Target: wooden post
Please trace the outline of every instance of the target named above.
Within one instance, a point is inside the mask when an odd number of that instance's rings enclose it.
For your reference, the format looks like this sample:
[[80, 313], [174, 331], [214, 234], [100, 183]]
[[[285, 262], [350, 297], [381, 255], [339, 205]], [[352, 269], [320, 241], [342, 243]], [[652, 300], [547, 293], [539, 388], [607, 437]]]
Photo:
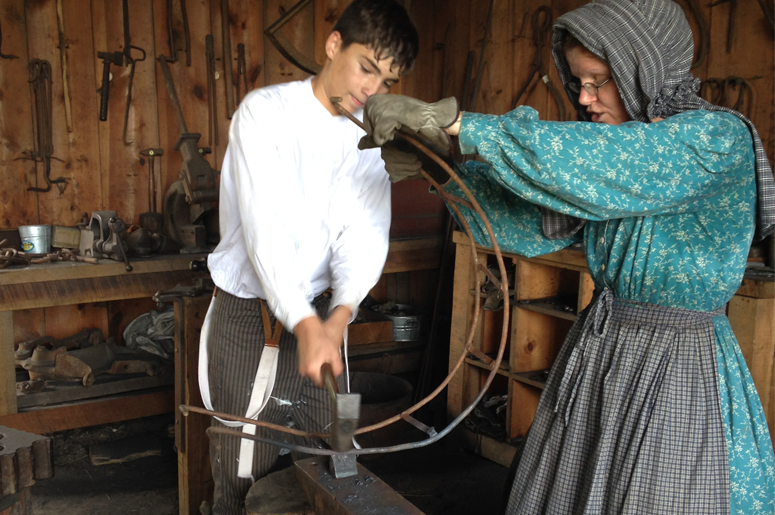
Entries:
[[15, 368], [14, 350], [13, 333], [14, 335], [13, 320], [13, 311], [0, 311], [0, 416], [15, 414], [17, 410]]
[[190, 414], [184, 418], [177, 408], [182, 403], [203, 408], [198, 381], [198, 366], [199, 340], [203, 321], [212, 297], [207, 295], [198, 297], [183, 297], [180, 302], [175, 302], [175, 336], [176, 382], [175, 387], [176, 441], [178, 453], [179, 515], [198, 514], [200, 505], [203, 500], [211, 501], [213, 488], [209, 456], [209, 441], [205, 431], [210, 424], [210, 418], [199, 414]]

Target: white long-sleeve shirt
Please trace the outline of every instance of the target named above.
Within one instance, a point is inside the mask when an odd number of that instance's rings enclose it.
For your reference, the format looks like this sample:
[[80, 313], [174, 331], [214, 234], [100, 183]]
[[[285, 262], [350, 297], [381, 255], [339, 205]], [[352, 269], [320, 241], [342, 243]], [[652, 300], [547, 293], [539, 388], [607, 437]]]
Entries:
[[310, 301], [329, 287], [333, 289], [332, 308], [343, 304], [355, 314], [359, 304], [379, 278], [387, 255], [390, 220], [390, 190], [388, 178], [379, 150], [358, 151], [357, 144], [364, 132], [343, 116], [332, 116], [314, 96], [310, 79], [254, 90], [242, 101], [231, 122], [228, 146], [222, 166], [219, 203], [221, 241], [207, 261], [216, 287], [242, 298], [263, 298], [287, 330], [292, 330], [304, 318], [316, 315]]

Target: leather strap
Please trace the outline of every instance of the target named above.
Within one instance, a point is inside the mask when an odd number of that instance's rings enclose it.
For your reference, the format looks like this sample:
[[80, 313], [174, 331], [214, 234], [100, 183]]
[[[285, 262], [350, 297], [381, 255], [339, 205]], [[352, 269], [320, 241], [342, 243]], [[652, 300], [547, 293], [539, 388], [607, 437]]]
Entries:
[[265, 339], [265, 346], [277, 348], [284, 328], [280, 322], [276, 320], [274, 328], [272, 331], [271, 323], [267, 306], [265, 300], [259, 299], [261, 307], [263, 323], [263, 328]]

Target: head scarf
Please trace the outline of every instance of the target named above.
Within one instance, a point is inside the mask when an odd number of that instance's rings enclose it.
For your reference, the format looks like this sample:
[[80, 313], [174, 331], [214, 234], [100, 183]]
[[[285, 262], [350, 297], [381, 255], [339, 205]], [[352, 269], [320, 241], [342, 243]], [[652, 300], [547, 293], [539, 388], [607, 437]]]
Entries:
[[701, 82], [690, 74], [693, 52], [693, 39], [691, 29], [681, 8], [671, 0], [596, 0], [559, 17], [553, 26], [552, 50], [559, 76], [570, 99], [582, 120], [590, 120], [584, 107], [579, 104], [577, 95], [567, 87], [573, 79], [562, 48], [563, 42], [568, 34], [572, 35], [594, 55], [608, 64], [627, 111], [633, 120], [647, 122], [656, 117], [666, 117], [690, 110], [701, 109], [726, 112], [736, 116], [748, 126], [753, 140], [757, 186], [757, 240], [775, 231], [775, 181], [760, 138], [752, 122], [740, 113], [731, 109], [714, 105], [697, 96]]

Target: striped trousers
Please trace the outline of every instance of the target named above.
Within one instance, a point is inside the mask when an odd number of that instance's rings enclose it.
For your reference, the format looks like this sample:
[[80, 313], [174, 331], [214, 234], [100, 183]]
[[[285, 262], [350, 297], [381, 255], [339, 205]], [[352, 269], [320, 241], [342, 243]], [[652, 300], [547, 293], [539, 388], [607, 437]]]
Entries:
[[[219, 289], [215, 296], [208, 341], [210, 392], [214, 410], [241, 416], [245, 416], [264, 343], [264, 334], [260, 303], [257, 299], [241, 299]], [[277, 375], [271, 398], [259, 416], [259, 420], [313, 432], [323, 432], [331, 422], [332, 406], [327, 391], [316, 387], [310, 380], [299, 375], [297, 361], [297, 341], [291, 331], [284, 330], [280, 339]], [[219, 435], [210, 444], [211, 467], [215, 486], [213, 508], [213, 515], [241, 515], [245, 513], [245, 499], [251, 484], [250, 479], [237, 478], [239, 449], [241, 439]], [[255, 442], [253, 473], [256, 480], [270, 472], [279, 457], [280, 447]], [[323, 443], [259, 427], [256, 432], [257, 436], [309, 446], [318, 447]], [[329, 300], [321, 295], [313, 303], [323, 320], [327, 313]], [[218, 420], [213, 420], [212, 426], [224, 427]], [[274, 315], [269, 313], [273, 328], [276, 321]]]

